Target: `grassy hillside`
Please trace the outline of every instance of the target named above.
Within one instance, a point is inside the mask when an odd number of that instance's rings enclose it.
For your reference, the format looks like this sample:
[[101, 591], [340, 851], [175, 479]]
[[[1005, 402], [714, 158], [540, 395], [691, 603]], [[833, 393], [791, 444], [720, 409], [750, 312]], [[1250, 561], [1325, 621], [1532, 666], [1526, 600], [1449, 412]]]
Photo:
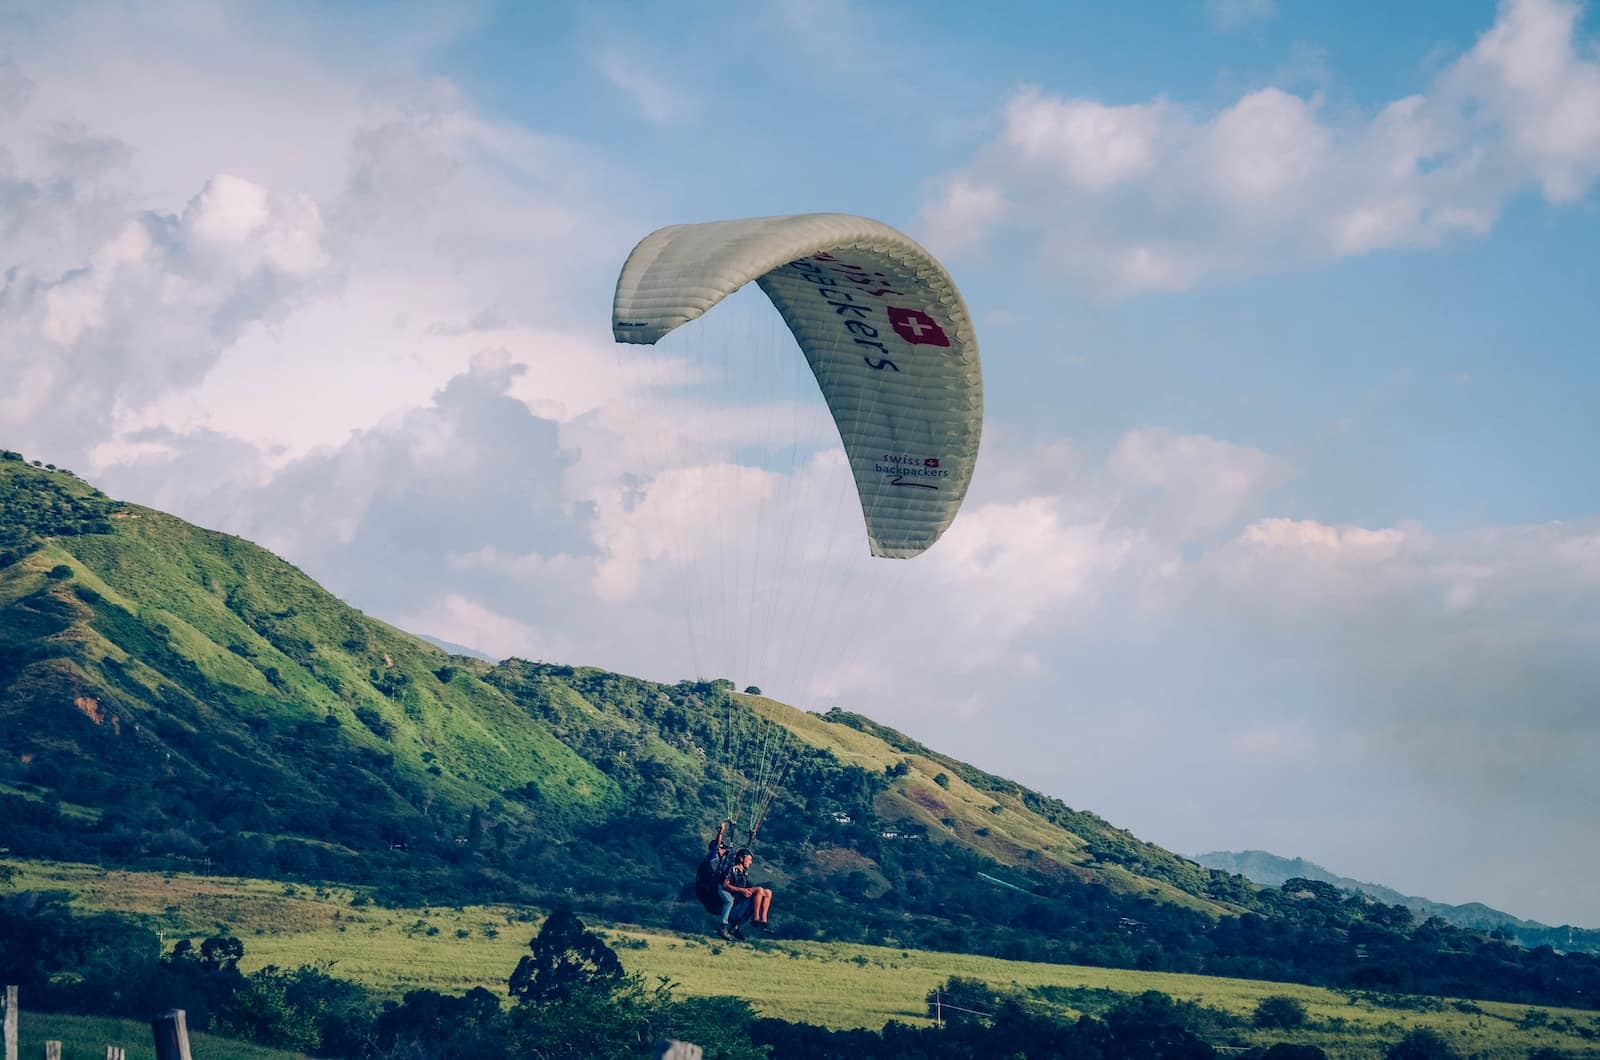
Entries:
[[[171, 778], [184, 769], [248, 774], [280, 790], [301, 789], [316, 798], [356, 794], [387, 811], [432, 798], [465, 804], [508, 786], [536, 783], [554, 803], [603, 804], [616, 798], [615, 786], [491, 688], [452, 667], [442, 650], [346, 607], [280, 559], [241, 539], [205, 531], [153, 510], [110, 502], [65, 474], [43, 474], [20, 463], [0, 462], [1, 517], [15, 550], [18, 529], [34, 531], [33, 546], [0, 570], [0, 606], [6, 615], [1, 674], [16, 704], [26, 700], [49, 710], [49, 738], [38, 723], [29, 726], [38, 744], [17, 749], [21, 755], [98, 758], [139, 779]], [[49, 516], [67, 506], [94, 513], [72, 533]], [[331, 742], [305, 730], [308, 724], [336, 731], [340, 762], [316, 752]], [[45, 501], [29, 508], [18, 502], [30, 497]]]
[[1215, 915], [1240, 911], [1225, 900], [1247, 896], [1236, 877], [1211, 872], [1111, 825], [1102, 819], [931, 750], [895, 730], [838, 707], [823, 715], [807, 714], [771, 700], [749, 697], [752, 708], [784, 725], [806, 743], [873, 771], [902, 772], [874, 802], [880, 816], [931, 837], [957, 842], [1010, 869], [1024, 868], [1058, 881], [1096, 882], [1121, 893], [1139, 893]]

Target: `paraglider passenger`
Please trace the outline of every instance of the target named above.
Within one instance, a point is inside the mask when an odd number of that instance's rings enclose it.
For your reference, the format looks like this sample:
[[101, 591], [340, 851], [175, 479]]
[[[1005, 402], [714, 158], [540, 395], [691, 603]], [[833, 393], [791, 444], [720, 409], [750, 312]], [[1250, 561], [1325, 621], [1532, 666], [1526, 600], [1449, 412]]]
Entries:
[[764, 930], [768, 927], [768, 917], [772, 896], [770, 888], [752, 885], [748, 878], [748, 871], [753, 861], [753, 853], [747, 848], [740, 848], [734, 855], [722, 883], [722, 889], [734, 895], [736, 899], [729, 916], [729, 932], [733, 938], [744, 938], [738, 927], [747, 919]]

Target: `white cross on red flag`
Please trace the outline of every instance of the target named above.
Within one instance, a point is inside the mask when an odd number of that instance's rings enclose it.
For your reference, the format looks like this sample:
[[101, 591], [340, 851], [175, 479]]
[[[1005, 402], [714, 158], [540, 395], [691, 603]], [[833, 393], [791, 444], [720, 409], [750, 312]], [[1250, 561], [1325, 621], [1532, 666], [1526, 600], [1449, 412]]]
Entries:
[[936, 321], [927, 313], [917, 309], [888, 306], [886, 310], [891, 325], [896, 333], [908, 343], [913, 345], [924, 344], [945, 347], [950, 347], [950, 340]]

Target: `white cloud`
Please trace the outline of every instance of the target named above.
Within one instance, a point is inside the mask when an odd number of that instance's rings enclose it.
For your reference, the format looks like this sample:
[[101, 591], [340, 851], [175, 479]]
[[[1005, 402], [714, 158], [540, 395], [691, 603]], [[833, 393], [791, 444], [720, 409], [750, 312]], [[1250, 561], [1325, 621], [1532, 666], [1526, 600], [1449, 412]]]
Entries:
[[1118, 575], [1137, 543], [1134, 535], [1112, 532], [1102, 523], [1071, 522], [1064, 518], [1057, 497], [1035, 497], [1013, 502], [978, 505], [961, 517], [932, 555], [941, 587], [959, 596], [964, 605], [952, 608], [972, 637], [980, 634], [993, 648], [978, 655], [980, 661], [1008, 653], [1009, 642], [1018, 632], [1032, 628], [1052, 609], [1074, 601], [1087, 611], [1096, 607], [1095, 592]]
[[688, 97], [681, 91], [651, 69], [646, 50], [639, 46], [625, 47], [612, 45], [600, 49], [592, 59], [596, 68], [608, 82], [618, 89], [649, 123], [666, 126], [689, 118], [692, 109]]
[[42, 273], [16, 263], [0, 298], [0, 363], [31, 384], [26, 401], [10, 404], [9, 433], [23, 445], [55, 453], [82, 454], [106, 436], [122, 407], [153, 399], [172, 387], [196, 383], [243, 331], [258, 322], [278, 319], [322, 285], [335, 280], [322, 247], [323, 228], [316, 206], [301, 196], [276, 194], [241, 178], [222, 175], [210, 181], [179, 215], [145, 214], [129, 220], [94, 249], [82, 265], [60, 273]]
[[1546, 197], [1556, 203], [1572, 202], [1582, 196], [1600, 173], [1600, 64], [1591, 41], [1580, 44], [1575, 34], [1582, 9], [1578, 4], [1553, 0], [1519, 0], [1503, 3], [1496, 25], [1441, 79], [1446, 95], [1480, 111], [1469, 120], [1497, 145], [1508, 142], [1520, 167], [1539, 180]]
[[964, 248], [980, 244], [988, 233], [1002, 220], [1008, 208], [1006, 197], [998, 188], [974, 183], [958, 175], [949, 180], [943, 188], [940, 200], [928, 206], [924, 221], [939, 237], [947, 247]]
[[1048, 166], [1075, 185], [1097, 191], [1148, 172], [1156, 162], [1156, 138], [1163, 124], [1166, 105], [1159, 101], [1146, 105], [1106, 106], [1090, 100], [1055, 100], [1029, 88], [1017, 96], [1008, 106], [1005, 135], [1008, 144], [1023, 160]]
[[519, 383], [530, 406], [557, 417], [578, 417], [629, 385], [602, 338], [582, 338], [562, 321], [602, 315], [571, 296], [612, 265], [612, 243], [626, 242], [607, 213], [581, 204], [602, 194], [603, 168], [569, 142], [489, 121], [472, 112], [450, 82], [388, 72], [381, 92], [369, 91], [358, 74], [339, 77], [247, 22], [215, 13], [189, 21], [156, 11], [119, 20], [106, 12], [81, 11], [37, 30], [22, 69], [9, 66], [6, 83], [17, 102], [0, 115], [9, 154], [0, 153], [0, 265], [10, 278], [0, 292], [0, 360], [23, 385], [0, 399], [0, 421], [13, 445], [81, 468], [86, 457], [125, 464], [168, 444], [148, 440], [164, 432], [221, 432], [250, 442], [279, 465], [420, 403], [477, 355], [496, 350], [533, 368]]
[[1261, 214], [1263, 221], [1279, 210], [1296, 205], [1292, 200], [1326, 167], [1332, 136], [1316, 117], [1316, 104], [1270, 87], [1248, 95], [1218, 115], [1203, 134], [1202, 148], [1210, 165], [1215, 196], [1240, 212]]
[[1276, 17], [1277, 13], [1275, 0], [1207, 0], [1207, 10], [1212, 20], [1219, 28], [1227, 30], [1258, 22], [1268, 21]]
[[463, 595], [448, 592], [443, 598], [419, 610], [398, 614], [395, 618], [402, 628], [424, 633], [450, 643], [473, 647], [497, 658], [526, 657], [555, 660], [573, 658], [579, 646], [559, 634], [555, 635], [495, 611]]
[[1119, 441], [1111, 453], [1107, 465], [1119, 486], [1119, 517], [1184, 540], [1230, 524], [1251, 504], [1288, 477], [1290, 467], [1282, 460], [1256, 449], [1198, 435], [1175, 437], [1163, 431], [1135, 430]]
[[1246, 273], [1400, 247], [1432, 247], [1453, 236], [1486, 233], [1509, 198], [1532, 186], [1557, 205], [1581, 199], [1600, 175], [1600, 61], [1577, 35], [1579, 8], [1566, 0], [1510, 0], [1475, 46], [1439, 74], [1423, 93], [1392, 101], [1370, 118], [1329, 108], [1320, 96], [1301, 97], [1274, 85], [1257, 89], [1210, 115], [1163, 99], [1119, 106], [1021, 88], [1005, 108], [1000, 130], [969, 166], [945, 176], [922, 214], [929, 244], [949, 254], [980, 245], [995, 231], [1010, 228], [1036, 234], [1041, 259], [1104, 296], [1189, 288], [1212, 276]]

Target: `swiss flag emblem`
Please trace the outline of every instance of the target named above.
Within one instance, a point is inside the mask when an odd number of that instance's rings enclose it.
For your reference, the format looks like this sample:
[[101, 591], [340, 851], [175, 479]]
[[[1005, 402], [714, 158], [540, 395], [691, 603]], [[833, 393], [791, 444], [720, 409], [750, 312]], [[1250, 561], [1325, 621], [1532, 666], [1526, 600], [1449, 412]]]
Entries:
[[924, 344], [945, 347], [951, 346], [948, 337], [936, 321], [928, 314], [920, 310], [889, 306], [887, 312], [890, 323], [896, 333], [908, 343], [913, 345]]

